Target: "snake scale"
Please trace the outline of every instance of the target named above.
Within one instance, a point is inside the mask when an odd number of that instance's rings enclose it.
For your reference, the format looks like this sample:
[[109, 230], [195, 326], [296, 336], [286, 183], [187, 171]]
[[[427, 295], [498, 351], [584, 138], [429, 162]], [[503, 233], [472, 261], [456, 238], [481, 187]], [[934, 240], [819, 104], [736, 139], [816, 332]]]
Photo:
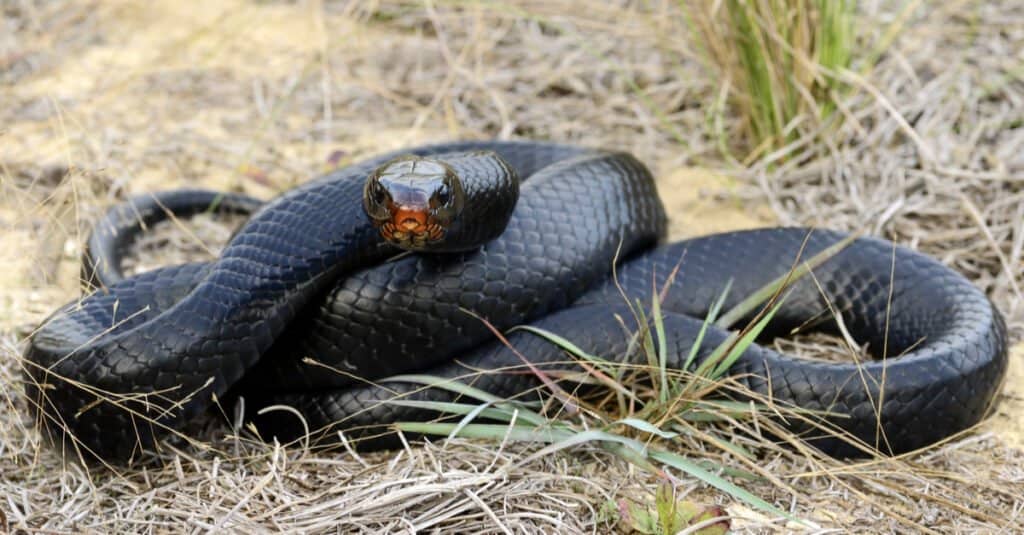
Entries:
[[[663, 245], [667, 218], [649, 170], [630, 154], [542, 142], [478, 141], [423, 146], [374, 157], [339, 170], [287, 192], [265, 204], [241, 195], [188, 191], [140, 197], [109, 212], [90, 237], [85, 277], [103, 287], [55, 312], [34, 334], [26, 351], [27, 394], [44, 434], [60, 449], [109, 460], [128, 460], [211, 407], [214, 397], [242, 396], [261, 436], [292, 440], [306, 429], [294, 414], [278, 411], [256, 416], [259, 408], [285, 404], [298, 409], [317, 444], [329, 444], [341, 430], [368, 448], [394, 446], [390, 423], [438, 417], [427, 409], [386, 403], [397, 394], [415, 400], [452, 401], [450, 391], [387, 379], [403, 372], [462, 378], [497, 396], [514, 396], [538, 387], [537, 375], [502, 371], [524, 365], [517, 354], [498, 341], [481, 318], [500, 331], [525, 323], [557, 333], [595, 356], [646, 362], [629, 344], [620, 319], [631, 317], [624, 300], [650, 302], [653, 288], [661, 288], [667, 365], [681, 367], [698, 339], [696, 366], [730, 333], [711, 325], [701, 337], [702, 319], [723, 294], [726, 309], [847, 235], [818, 229], [782, 228], [730, 232]], [[838, 334], [841, 326], [876, 358], [865, 362], [823, 362], [792, 357], [755, 343], [740, 356], [728, 373], [756, 394], [803, 409], [830, 412], [824, 421], [885, 453], [900, 453], [928, 445], [979, 422], [993, 401], [1007, 364], [1005, 325], [990, 301], [963, 277], [930, 257], [877, 238], [859, 238], [792, 284], [760, 341], [801, 329]], [[401, 154], [431, 156], [457, 167], [466, 151], [492, 151], [522, 180], [517, 203], [500, 235], [469, 251], [399, 256], [361, 212], [366, 175]], [[214, 262], [165, 267], [125, 279], [118, 260], [143, 224], [212, 207], [218, 210], [252, 215]], [[508, 333], [508, 341], [540, 370], [565, 368], [566, 354], [544, 339], [522, 330]], [[861, 456], [864, 450], [794, 419], [786, 424], [811, 444], [834, 456]]]

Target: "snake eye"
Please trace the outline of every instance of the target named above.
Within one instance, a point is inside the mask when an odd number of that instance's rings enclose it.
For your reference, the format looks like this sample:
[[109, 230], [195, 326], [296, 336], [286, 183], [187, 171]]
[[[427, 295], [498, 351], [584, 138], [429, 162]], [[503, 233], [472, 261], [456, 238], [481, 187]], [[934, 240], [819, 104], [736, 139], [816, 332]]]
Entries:
[[378, 181], [369, 180], [365, 188], [363, 198], [363, 204], [366, 214], [376, 221], [387, 219], [389, 215], [387, 203], [389, 196], [384, 187]]
[[441, 205], [447, 205], [451, 199], [451, 195], [450, 188], [446, 185], [440, 188], [436, 195], [437, 202]]
[[458, 217], [463, 208], [465, 195], [461, 185], [458, 181], [452, 180], [445, 180], [440, 186], [435, 189], [430, 199], [430, 205], [435, 217], [438, 220], [446, 224]]

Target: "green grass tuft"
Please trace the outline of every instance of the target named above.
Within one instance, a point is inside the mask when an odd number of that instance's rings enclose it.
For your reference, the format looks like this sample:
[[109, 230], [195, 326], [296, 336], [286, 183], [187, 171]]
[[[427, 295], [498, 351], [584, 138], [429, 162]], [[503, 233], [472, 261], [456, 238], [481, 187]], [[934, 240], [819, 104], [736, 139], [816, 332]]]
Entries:
[[[769, 283], [720, 316], [730, 286], [712, 306], [699, 331], [694, 349], [687, 355], [680, 370], [668, 367], [668, 340], [658, 288], [652, 287], [653, 300], [649, 309], [640, 302], [630, 303], [637, 328], [629, 346], [641, 352], [645, 365], [631, 366], [592, 355], [561, 335], [526, 325], [512, 329], [533, 333], [561, 349], [586, 372], [580, 377], [567, 376], [578, 382], [604, 386], [609, 394], [598, 400], [564, 399], [565, 391], [553, 385], [549, 377], [544, 383], [554, 400], [584, 408], [572, 418], [551, 417], [534, 404], [505, 400], [455, 380], [416, 375], [400, 376], [392, 379], [447, 390], [459, 396], [459, 402], [438, 402], [392, 399], [389, 403], [463, 417], [457, 422], [403, 422], [396, 425], [399, 430], [427, 434], [489, 439], [496, 441], [531, 441], [548, 444], [522, 462], [584, 444], [593, 444], [653, 473], [664, 473], [658, 466], [669, 466], [756, 508], [787, 519], [798, 520], [726, 478], [759, 479], [756, 473], [719, 466], [705, 459], [692, 459], [669, 450], [670, 442], [684, 434], [697, 437], [713, 449], [726, 452], [753, 463], [754, 454], [736, 444], [696, 430], [694, 423], [720, 422], [777, 413], [778, 408], [751, 402], [737, 402], [713, 397], [729, 380], [727, 374], [740, 355], [751, 346], [784, 302], [785, 288], [852, 242], [854, 235], [801, 262], [795, 262], [787, 274]], [[697, 353], [708, 327], [727, 328], [741, 318], [750, 316], [760, 307], [760, 312], [743, 328], [735, 332], [698, 363]], [[496, 423], [475, 423], [479, 417]], [[791, 414], [808, 414], [795, 408]], [[556, 371], [550, 377], [564, 376]]]
[[[834, 74], [850, 66], [855, 39], [854, 30], [855, 5], [852, 0], [737, 0], [707, 1], [681, 4], [697, 47], [708, 67], [718, 75], [734, 114], [741, 118], [740, 136], [748, 153], [741, 159], [750, 162], [801, 137], [803, 125], [821, 125], [834, 117], [835, 101], [840, 83]], [[722, 150], [731, 151], [727, 143], [720, 143]], [[717, 115], [726, 112], [720, 107], [715, 107]], [[719, 131], [719, 137], [724, 138], [726, 133]]]

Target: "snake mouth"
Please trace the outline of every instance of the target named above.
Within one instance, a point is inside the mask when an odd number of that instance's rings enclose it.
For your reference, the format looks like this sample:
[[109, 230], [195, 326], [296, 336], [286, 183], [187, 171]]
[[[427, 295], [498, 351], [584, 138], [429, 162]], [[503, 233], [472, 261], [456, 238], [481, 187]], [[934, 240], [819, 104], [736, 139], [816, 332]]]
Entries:
[[395, 245], [405, 248], [421, 248], [427, 245], [443, 241], [445, 234], [444, 227], [435, 221], [428, 210], [403, 206], [394, 208], [392, 217], [381, 224], [379, 230], [383, 238]]

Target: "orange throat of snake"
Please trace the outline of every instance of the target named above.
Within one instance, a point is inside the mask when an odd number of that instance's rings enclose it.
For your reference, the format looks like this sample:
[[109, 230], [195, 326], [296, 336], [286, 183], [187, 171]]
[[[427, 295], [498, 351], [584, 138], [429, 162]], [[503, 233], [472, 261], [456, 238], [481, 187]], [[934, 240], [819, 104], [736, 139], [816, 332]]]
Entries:
[[379, 230], [384, 239], [394, 244], [405, 247], [421, 247], [427, 244], [440, 241], [444, 236], [444, 229], [430, 214], [428, 209], [415, 207], [395, 206], [392, 210], [392, 217], [388, 220], [383, 221], [379, 226]]

